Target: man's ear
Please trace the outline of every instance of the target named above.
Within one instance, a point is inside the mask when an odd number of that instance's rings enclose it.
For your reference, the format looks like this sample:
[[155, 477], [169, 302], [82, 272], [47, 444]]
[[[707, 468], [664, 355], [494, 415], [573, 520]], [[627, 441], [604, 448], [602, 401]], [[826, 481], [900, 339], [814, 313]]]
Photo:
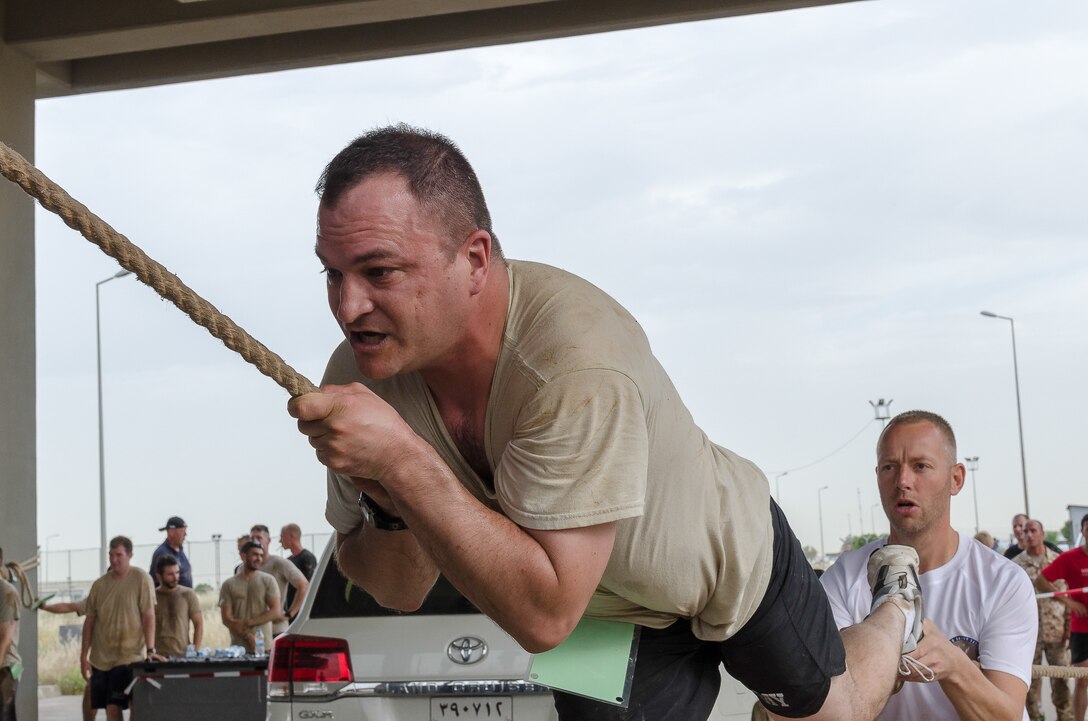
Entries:
[[471, 290], [473, 294], [481, 292], [485, 286], [490, 266], [492, 240], [490, 234], [483, 230], [476, 230], [466, 238], [463, 248], [464, 255], [468, 261], [472, 280]]
[[966, 471], [965, 466], [961, 463], [956, 463], [952, 469], [952, 482], [951, 495], [956, 496], [963, 488], [965, 483]]

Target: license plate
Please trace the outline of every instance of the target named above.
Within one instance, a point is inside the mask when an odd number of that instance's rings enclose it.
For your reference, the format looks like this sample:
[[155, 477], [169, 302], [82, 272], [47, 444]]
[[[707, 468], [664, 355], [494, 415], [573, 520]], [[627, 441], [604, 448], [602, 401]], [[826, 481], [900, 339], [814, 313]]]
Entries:
[[430, 701], [431, 715], [431, 721], [465, 720], [470, 721], [512, 721], [512, 696], [482, 696], [480, 697], [432, 697]]

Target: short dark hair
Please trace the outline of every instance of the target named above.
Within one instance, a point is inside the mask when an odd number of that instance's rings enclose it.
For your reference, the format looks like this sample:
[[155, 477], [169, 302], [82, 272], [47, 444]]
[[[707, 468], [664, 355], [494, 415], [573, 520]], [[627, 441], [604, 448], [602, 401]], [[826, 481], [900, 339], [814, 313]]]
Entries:
[[164, 554], [158, 558], [155, 565], [155, 572], [161, 574], [167, 566], [180, 566], [178, 559], [169, 554]]
[[957, 445], [954, 433], [949, 423], [942, 417], [935, 413], [922, 410], [913, 410], [899, 413], [889, 421], [880, 434], [877, 444], [878, 452], [883, 439], [891, 430], [897, 426], [923, 422], [929, 423], [935, 427], [945, 439], [950, 454], [950, 458], [953, 463], [957, 463]]
[[333, 208], [345, 193], [370, 176], [385, 172], [395, 173], [404, 178], [414, 199], [437, 216], [444, 228], [451, 236], [448, 240], [454, 250], [466, 236], [476, 230], [486, 231], [491, 237], [491, 252], [494, 257], [503, 258], [499, 241], [493, 230], [491, 218], [480, 183], [471, 165], [457, 146], [447, 137], [439, 133], [401, 123], [374, 129], [355, 139], [332, 159], [324, 169], [315, 187], [322, 208]]
[[271, 535], [270, 534], [270, 531], [268, 526], [261, 524], [254, 524], [250, 530], [251, 534], [254, 532], [259, 532]]
[[251, 540], [241, 546], [240, 553], [246, 554], [250, 550], [255, 548], [263, 550], [264, 546], [259, 542]]
[[109, 549], [114, 549], [120, 546], [125, 548], [126, 552], [131, 555], [132, 554], [133, 546], [132, 542], [127, 536], [119, 535], [111, 539], [109, 543]]

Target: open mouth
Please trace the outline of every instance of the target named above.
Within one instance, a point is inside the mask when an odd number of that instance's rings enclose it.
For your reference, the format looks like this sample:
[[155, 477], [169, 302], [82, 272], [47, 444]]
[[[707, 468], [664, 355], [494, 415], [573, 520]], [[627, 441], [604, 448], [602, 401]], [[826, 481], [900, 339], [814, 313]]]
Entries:
[[912, 501], [905, 499], [901, 499], [897, 501], [896, 506], [897, 511], [904, 512], [909, 512], [910, 510], [918, 507], [917, 504]]
[[352, 344], [366, 347], [379, 345], [387, 336], [387, 334], [367, 331], [355, 332], [349, 332], [349, 337]]

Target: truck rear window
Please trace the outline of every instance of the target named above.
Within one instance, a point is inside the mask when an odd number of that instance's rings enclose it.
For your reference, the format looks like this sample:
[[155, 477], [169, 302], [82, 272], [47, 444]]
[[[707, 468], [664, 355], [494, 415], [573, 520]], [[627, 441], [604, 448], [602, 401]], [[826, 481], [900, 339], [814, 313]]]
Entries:
[[349, 582], [340, 572], [335, 562], [330, 559], [322, 577], [310, 613], [310, 618], [374, 617], [381, 616], [477, 614], [479, 610], [464, 597], [441, 575], [420, 609], [409, 614], [382, 607], [371, 596], [356, 585]]

